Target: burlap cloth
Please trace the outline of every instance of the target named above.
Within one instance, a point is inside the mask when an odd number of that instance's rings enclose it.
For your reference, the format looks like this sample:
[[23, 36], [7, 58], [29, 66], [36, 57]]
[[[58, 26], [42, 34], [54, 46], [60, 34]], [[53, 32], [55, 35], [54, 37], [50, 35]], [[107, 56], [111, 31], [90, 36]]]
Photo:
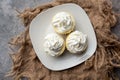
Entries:
[[[33, 9], [28, 9], [21, 13], [20, 13], [19, 17], [22, 18], [24, 24], [26, 28], [26, 30], [22, 33], [11, 40], [10, 44], [19, 47], [18, 51], [11, 55], [11, 57], [13, 61], [13, 66], [11, 71], [10, 74], [15, 80], [19, 80], [22, 77], [26, 77], [31, 80], [118, 80], [118, 76], [114, 73], [114, 68], [118, 67], [119, 69], [120, 65], [120, 43], [117, 37], [112, 33], [110, 29], [116, 24], [117, 20], [117, 19], [114, 12], [112, 10], [111, 1], [107, 0], [59, 0], [52, 2], [35, 8]], [[43, 11], [47, 9], [65, 3], [75, 3], [79, 5], [85, 10], [89, 17], [94, 27], [95, 33], [96, 31], [97, 41], [97, 49], [94, 55], [88, 60], [77, 66], [73, 68], [62, 71], [55, 72], [47, 69], [47, 68], [44, 67], [38, 59], [35, 53], [30, 40], [29, 33], [29, 25], [33, 18], [38, 14]]]

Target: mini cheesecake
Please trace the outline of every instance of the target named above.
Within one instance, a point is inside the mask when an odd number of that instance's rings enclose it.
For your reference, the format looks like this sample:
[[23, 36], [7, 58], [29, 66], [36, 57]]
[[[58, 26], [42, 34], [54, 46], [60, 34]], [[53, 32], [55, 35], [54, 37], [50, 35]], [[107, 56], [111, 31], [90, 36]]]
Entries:
[[53, 18], [52, 21], [52, 25], [55, 31], [60, 34], [67, 34], [74, 30], [75, 26], [75, 21], [73, 17], [73, 16], [66, 12], [61, 12], [57, 13]]
[[50, 33], [52, 34], [49, 34], [45, 37], [44, 42], [44, 49], [45, 53], [46, 53], [52, 56], [60, 56], [62, 53], [63, 55], [63, 53], [65, 49], [65, 42], [63, 38], [59, 35], [55, 33]]
[[66, 47], [69, 52], [74, 54], [77, 53], [82, 53], [85, 49], [86, 51], [87, 45], [87, 35], [82, 33], [83, 32], [77, 31], [75, 31], [71, 33], [67, 36], [66, 41]]

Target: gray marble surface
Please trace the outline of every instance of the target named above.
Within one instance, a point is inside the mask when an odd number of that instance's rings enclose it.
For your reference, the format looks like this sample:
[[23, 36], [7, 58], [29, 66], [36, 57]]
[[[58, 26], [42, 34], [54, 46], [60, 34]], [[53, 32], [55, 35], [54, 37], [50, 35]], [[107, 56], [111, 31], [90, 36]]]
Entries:
[[[26, 8], [33, 8], [39, 5], [50, 2], [51, 1], [53, 0], [0, 0], [0, 80], [13, 80], [9, 77], [5, 77], [5, 74], [10, 70], [12, 63], [11, 59], [10, 58], [8, 53], [11, 53], [11, 49], [10, 51], [8, 43], [9, 42], [11, 37], [13, 37], [18, 34], [22, 32], [24, 29], [23, 25], [20, 20], [17, 16], [19, 14], [14, 10], [17, 9], [21, 11], [22, 11]], [[117, 12], [120, 13], [120, 0], [112, 0], [114, 7], [113, 5], [113, 9]], [[119, 36], [120, 39], [120, 22], [115, 26], [117, 27], [112, 29], [112, 30], [115, 34]]]

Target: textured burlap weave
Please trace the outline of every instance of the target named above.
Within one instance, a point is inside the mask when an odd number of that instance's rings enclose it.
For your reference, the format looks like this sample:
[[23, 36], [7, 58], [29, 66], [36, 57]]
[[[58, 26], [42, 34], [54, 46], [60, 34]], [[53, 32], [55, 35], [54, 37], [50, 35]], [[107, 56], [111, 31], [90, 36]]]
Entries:
[[[118, 80], [118, 76], [114, 73], [114, 68], [117, 67], [119, 68], [120, 66], [120, 43], [117, 37], [112, 33], [110, 29], [116, 24], [117, 20], [117, 19], [114, 12], [113, 13], [112, 8], [111, 1], [107, 0], [59, 0], [52, 2], [35, 8], [33, 9], [28, 9], [21, 13], [20, 13], [19, 17], [22, 18], [24, 24], [26, 29], [23, 33], [19, 35], [12, 39], [13, 40], [9, 43], [13, 46], [17, 47], [19, 46], [20, 47], [16, 53], [11, 55], [11, 57], [13, 61], [13, 66], [11, 71], [10, 74], [15, 80], [19, 80], [22, 77], [26, 77], [31, 80]], [[96, 33], [98, 45], [97, 43], [97, 49], [95, 53], [90, 59], [79, 65], [73, 68], [66, 70], [57, 72], [51, 71], [45, 68], [38, 59], [35, 53], [30, 40], [29, 33], [29, 25], [33, 18], [38, 14], [43, 11], [47, 9], [65, 3], [75, 3], [79, 5], [85, 10], [89, 17], [94, 27]]]

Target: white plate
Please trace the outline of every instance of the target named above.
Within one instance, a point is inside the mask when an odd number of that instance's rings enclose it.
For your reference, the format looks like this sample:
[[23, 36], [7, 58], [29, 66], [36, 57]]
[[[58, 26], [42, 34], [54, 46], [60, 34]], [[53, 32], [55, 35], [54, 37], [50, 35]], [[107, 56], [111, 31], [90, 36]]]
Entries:
[[[89, 18], [85, 12], [81, 7], [77, 5], [72, 3], [67, 3], [69, 4], [65, 4], [57, 6], [56, 6], [45, 11], [40, 13], [39, 15], [34, 18], [30, 25], [30, 32], [29, 30], [31, 40], [33, 45], [33, 47], [38, 57], [44, 66], [51, 70], [57, 71], [67, 69], [77, 65], [83, 62], [89, 58], [93, 55], [96, 49], [97, 43], [95, 33], [92, 25], [89, 19]], [[84, 55], [75, 55], [71, 54], [67, 51], [65, 51], [63, 55], [59, 57], [53, 57], [45, 53], [43, 48], [44, 38], [47, 34], [52, 33], [54, 32], [53, 27], [51, 25], [51, 20], [54, 15], [59, 12], [62, 12], [60, 11], [65, 11], [71, 14], [72, 14], [75, 19], [76, 23], [76, 30], [82, 31], [83, 33], [87, 34], [88, 38], [88, 45], [87, 50], [82, 54]]]

